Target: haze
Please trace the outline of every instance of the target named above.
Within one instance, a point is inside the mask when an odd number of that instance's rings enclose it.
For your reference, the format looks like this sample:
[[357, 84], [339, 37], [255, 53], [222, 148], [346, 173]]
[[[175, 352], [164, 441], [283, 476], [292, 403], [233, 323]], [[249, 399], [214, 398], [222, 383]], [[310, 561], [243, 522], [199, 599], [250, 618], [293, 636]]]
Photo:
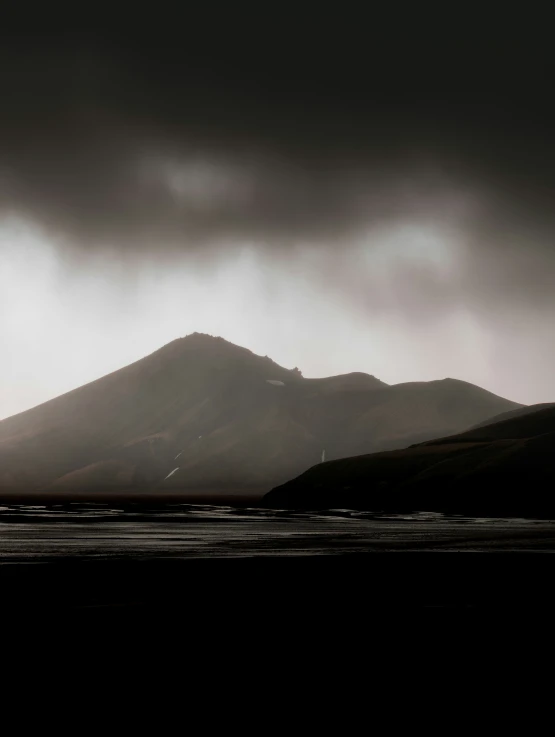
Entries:
[[520, 403], [554, 401], [555, 307], [552, 197], [555, 187], [554, 119], [546, 93], [551, 77], [547, 45], [519, 28], [477, 32], [416, 33], [407, 29], [369, 37], [331, 17], [317, 33], [297, 16], [295, 24], [252, 33], [226, 27], [221, 39], [210, 18], [198, 21], [193, 38], [169, 27], [167, 18], [135, 17], [136, 27], [39, 30], [1, 29], [0, 84], [6, 103], [0, 126], [0, 418], [12, 415], [134, 361], [172, 340], [196, 331], [219, 335], [311, 377], [363, 370], [391, 383], [452, 377], [467, 380]]

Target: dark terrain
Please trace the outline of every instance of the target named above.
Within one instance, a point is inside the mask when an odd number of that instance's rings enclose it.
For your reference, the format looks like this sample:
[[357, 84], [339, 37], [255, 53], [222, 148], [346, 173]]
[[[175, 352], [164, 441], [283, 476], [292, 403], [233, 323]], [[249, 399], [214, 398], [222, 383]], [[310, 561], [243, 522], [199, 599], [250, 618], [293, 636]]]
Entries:
[[37, 495], [53, 499], [68, 495], [76, 498], [149, 496], [162, 499], [183, 496], [196, 500], [257, 497], [320, 462], [324, 453], [327, 460], [396, 448], [466, 429], [497, 414], [521, 407], [471, 384], [452, 379], [389, 386], [371, 375], [356, 373], [320, 379], [304, 379], [298, 369], [289, 370], [222, 339], [196, 333], [173, 342], [144, 359], [35, 408], [0, 422], [0, 496], [25, 498]]
[[[454, 379], [389, 386], [365, 373], [311, 380], [221, 339], [195, 334], [176, 341], [136, 363], [88, 385], [0, 423], [0, 541], [1, 620], [41, 622], [120, 623], [122, 636], [132, 625], [165, 627], [170, 620], [188, 634], [187, 647], [203, 651], [215, 632], [231, 640], [248, 632], [265, 639], [274, 631], [328, 638], [320, 628], [333, 626], [336, 638], [375, 637], [394, 617], [415, 631], [412, 612], [438, 610], [507, 613], [551, 605], [550, 591], [540, 583], [550, 572], [555, 536], [550, 520], [473, 518], [472, 506], [484, 513], [533, 515], [552, 485], [543, 445], [550, 443], [555, 408], [525, 408], [472, 385]], [[484, 474], [481, 458], [496, 480], [501, 472], [525, 486], [525, 495], [493, 497], [487, 483], [452, 489], [456, 459], [463, 460], [463, 471]], [[462, 499], [469, 510], [467, 518], [421, 514], [393, 516], [379, 512], [392, 508], [436, 509], [458, 512]], [[253, 508], [253, 497], [290, 478], [295, 478], [266, 496], [267, 507], [292, 507], [285, 512]], [[510, 418], [479, 429], [474, 426], [507, 412]], [[520, 463], [503, 472], [503, 458], [522, 456]], [[450, 436], [402, 450], [388, 450], [443, 435]], [[208, 507], [208, 498], [224, 505], [232, 506]], [[184, 498], [201, 506], [175, 504]], [[308, 515], [294, 508], [322, 510]], [[525, 481], [530, 473], [538, 487]]]
[[264, 498], [269, 507], [321, 509], [329, 507], [381, 510], [423, 510], [474, 515], [537, 517], [555, 518], [555, 406], [549, 405], [508, 414], [508, 418], [455, 435], [430, 441], [404, 449], [338, 460], [315, 466], [300, 476], [273, 490]]

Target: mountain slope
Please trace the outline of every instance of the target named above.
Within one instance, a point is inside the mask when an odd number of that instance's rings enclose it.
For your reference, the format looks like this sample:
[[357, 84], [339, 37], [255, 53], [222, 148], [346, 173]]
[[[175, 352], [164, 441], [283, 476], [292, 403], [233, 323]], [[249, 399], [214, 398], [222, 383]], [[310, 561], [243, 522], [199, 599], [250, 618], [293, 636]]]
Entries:
[[431, 441], [402, 450], [349, 458], [315, 466], [297, 478], [271, 491], [265, 498], [266, 505], [281, 508], [346, 508], [441, 511], [462, 513], [531, 516], [555, 515], [555, 407], [550, 405], [531, 413], [522, 414], [456, 435]]
[[390, 386], [367, 374], [355, 373], [322, 379], [304, 379], [297, 369], [290, 370], [222, 339], [196, 333], [173, 342], [140, 361], [28, 411], [0, 422], [0, 490], [48, 490], [53, 491], [146, 489], [181, 490], [185, 492], [214, 492], [221, 489], [262, 492], [318, 463], [324, 450], [327, 459], [396, 447], [465, 429], [483, 419], [519, 406], [465, 382], [449, 379], [435, 382]]
[[504, 421], [504, 420], [514, 418], [539, 411], [540, 410], [550, 407], [555, 407], [555, 403], [543, 403], [522, 407], [505, 412], [504, 412], [475, 425], [472, 429], [476, 429], [491, 424]]

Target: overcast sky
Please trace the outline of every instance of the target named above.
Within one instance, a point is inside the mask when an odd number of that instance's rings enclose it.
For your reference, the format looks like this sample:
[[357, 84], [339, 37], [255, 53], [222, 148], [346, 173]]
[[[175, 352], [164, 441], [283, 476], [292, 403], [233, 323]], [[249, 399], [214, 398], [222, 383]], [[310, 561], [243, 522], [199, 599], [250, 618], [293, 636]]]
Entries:
[[405, 27], [382, 18], [371, 26], [297, 15], [268, 23], [249, 17], [255, 31], [233, 19], [189, 18], [186, 28], [165, 18], [136, 17], [134, 26], [45, 29], [45, 25], [0, 30], [0, 90], [4, 98], [0, 127], [0, 418], [21, 411], [138, 359], [174, 339], [196, 331], [218, 335], [313, 377], [362, 370], [390, 383], [456, 376], [523, 403], [555, 401], [555, 251], [554, 246], [555, 143], [553, 133], [551, 44], [519, 23], [512, 26], [429, 27], [419, 33], [409, 17]]

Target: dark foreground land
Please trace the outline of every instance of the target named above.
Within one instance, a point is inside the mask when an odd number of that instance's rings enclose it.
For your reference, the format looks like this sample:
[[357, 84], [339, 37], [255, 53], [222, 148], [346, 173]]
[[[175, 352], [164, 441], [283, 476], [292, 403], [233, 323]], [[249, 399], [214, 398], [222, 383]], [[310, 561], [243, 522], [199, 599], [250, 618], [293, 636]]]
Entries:
[[449, 437], [440, 438], [400, 450], [346, 458], [316, 465], [299, 476], [272, 490], [263, 500], [269, 507], [307, 509], [326, 507], [346, 507], [356, 509], [388, 509], [392, 511], [407, 509], [433, 510], [451, 514], [555, 518], [555, 500], [553, 496], [555, 481], [555, 408], [551, 405], [541, 405], [503, 415], [504, 419]]
[[451, 608], [471, 611], [487, 609], [503, 614], [543, 609], [555, 612], [553, 588], [555, 561], [554, 555], [518, 553], [504, 554], [468, 553], [378, 553], [329, 556], [195, 560], [129, 560], [86, 562], [68, 559], [42, 564], [22, 564], [4, 565], [0, 568], [0, 584], [2, 591], [2, 617], [33, 615], [34, 619], [52, 615], [83, 619], [97, 619], [160, 615], [179, 618], [182, 624], [224, 627], [266, 621], [290, 623], [293, 618], [299, 627], [321, 620], [355, 624], [383, 613], [410, 616], [415, 609]]
[[[326, 719], [329, 704], [376, 701], [381, 690], [388, 694], [439, 694], [442, 687], [453, 694], [454, 676], [462, 681], [472, 699], [482, 678], [489, 698], [499, 671], [514, 679], [516, 656], [538, 657], [540, 664], [519, 672], [522, 678], [540, 670], [552, 645], [554, 556], [547, 553], [496, 553], [406, 552], [306, 556], [211, 559], [139, 559], [88, 561], [67, 558], [43, 563], [0, 565], [2, 655], [25, 671], [46, 664], [51, 673], [48, 684], [60, 694], [59, 673], [86, 696], [111, 688], [122, 708], [143, 714], [135, 681], [145, 690], [145, 703], [152, 703], [153, 688], [170, 682], [187, 705], [195, 703], [199, 693], [213, 702], [207, 714], [217, 711], [220, 698], [226, 695], [249, 709], [252, 693], [278, 693], [282, 710], [283, 692]], [[166, 708], [167, 689], [161, 701]]]

